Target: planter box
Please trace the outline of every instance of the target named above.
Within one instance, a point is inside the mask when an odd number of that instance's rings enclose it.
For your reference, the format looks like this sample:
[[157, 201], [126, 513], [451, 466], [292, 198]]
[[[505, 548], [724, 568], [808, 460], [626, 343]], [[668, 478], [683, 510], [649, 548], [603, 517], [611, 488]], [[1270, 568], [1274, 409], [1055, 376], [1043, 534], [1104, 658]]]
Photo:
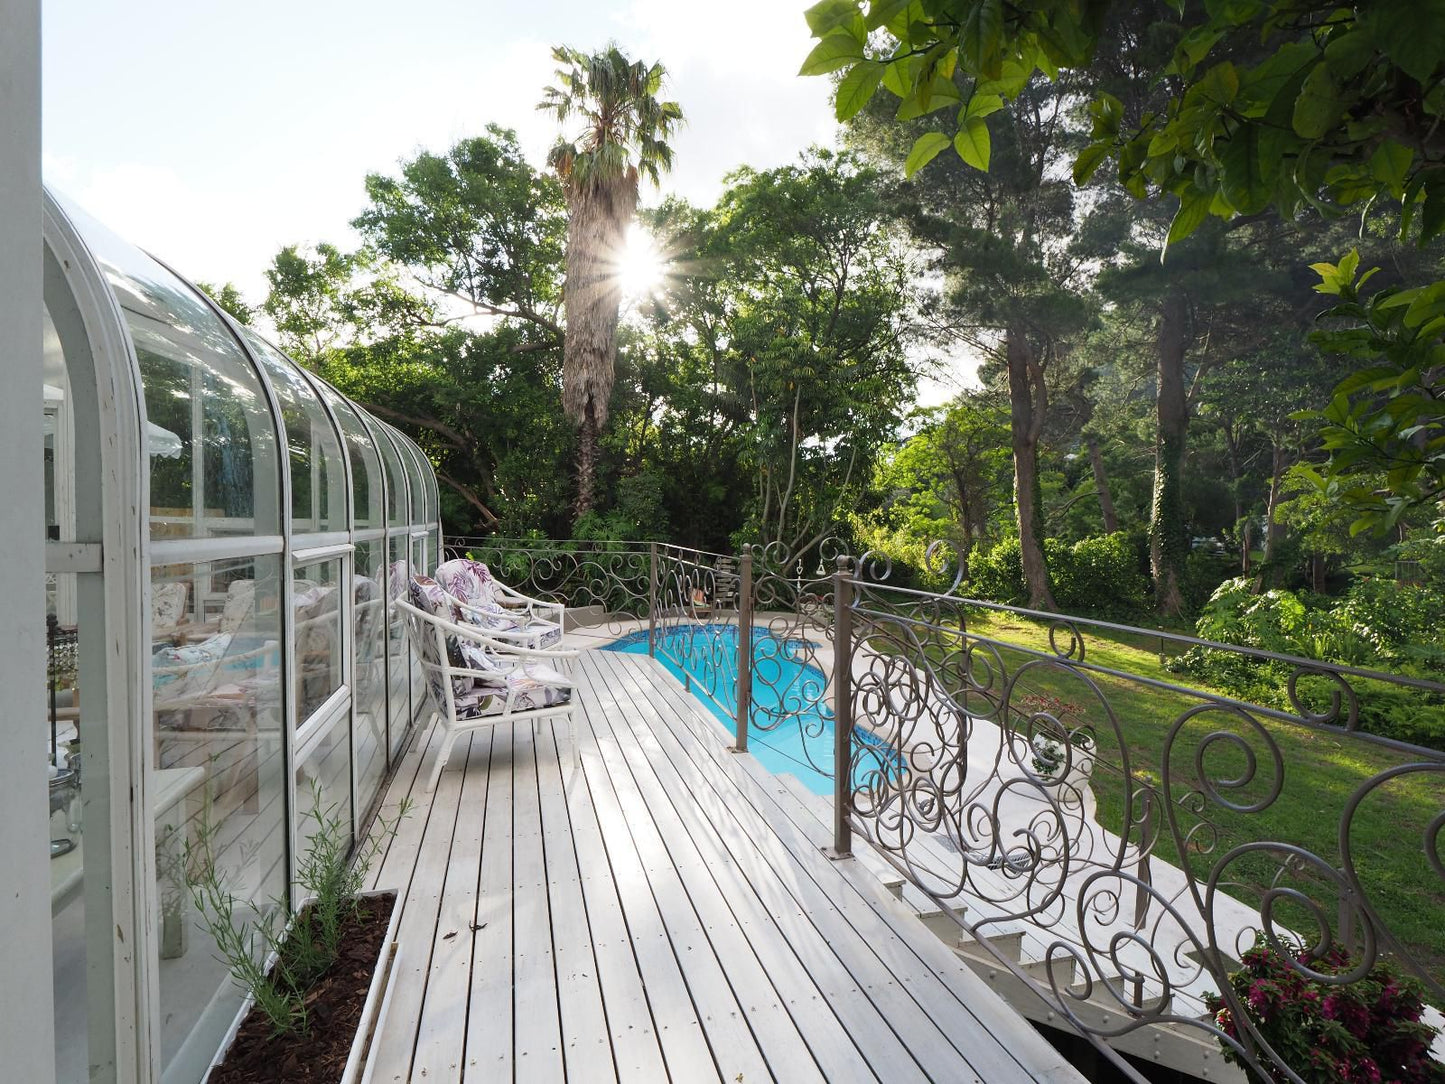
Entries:
[[[360, 899], [395, 897], [381, 950], [372, 974], [366, 998], [340, 1084], [366, 1084], [371, 1077], [369, 1055], [374, 1035], [380, 1030], [388, 1011], [395, 972], [394, 964], [398, 948], [397, 938], [402, 902], [399, 894], [392, 890], [361, 892]], [[248, 995], [235, 1016], [201, 1084], [206, 1084], [214, 1070], [225, 1061], [241, 1027], [253, 1005], [253, 998]], [[311, 904], [312, 897], [301, 902], [298, 912]], [[268, 962], [268, 967], [274, 965], [274, 959]]]

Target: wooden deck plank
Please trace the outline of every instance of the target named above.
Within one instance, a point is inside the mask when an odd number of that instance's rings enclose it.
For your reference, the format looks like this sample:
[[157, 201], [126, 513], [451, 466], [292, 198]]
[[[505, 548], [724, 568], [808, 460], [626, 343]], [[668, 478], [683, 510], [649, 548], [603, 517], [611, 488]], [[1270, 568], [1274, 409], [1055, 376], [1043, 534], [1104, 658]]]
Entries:
[[411, 1078], [432, 1082], [455, 1082], [461, 1079], [470, 977], [478, 885], [493, 732], [483, 731], [460, 738], [451, 756], [461, 765], [462, 783], [450, 857], [445, 873], [434, 947], [419, 1018]]
[[[843, 875], [853, 892], [830, 891], [830, 898], [889, 969], [909, 989], [915, 1001], [956, 1045], [961, 1045], [984, 1080], [1027, 1079], [1079, 1081], [1076, 1070], [937, 938], [880, 889], [872, 894], [855, 884], [844, 862], [836, 872]], [[806, 836], [751, 774], [770, 775], [754, 758], [730, 753], [717, 742], [719, 724], [659, 664], [643, 659], [634, 662], [656, 670], [655, 692], [675, 710], [658, 714], [667, 725], [684, 728], [691, 740], [678, 736], [690, 756], [707, 756], [732, 779], [735, 801], [747, 801], [799, 866], [821, 877], [821, 863], [831, 866], [819, 850], [829, 839]]]
[[1081, 1081], [1081, 1077], [857, 862], [830, 863], [817, 848], [827, 826], [753, 759], [728, 752], [719, 724], [659, 663], [634, 655], [588, 652], [578, 665], [580, 771], [573, 773], [565, 726], [548, 722], [482, 730], [459, 745], [433, 796], [423, 790], [436, 728], [414, 735], [380, 801], [385, 817], [411, 796], [418, 806], [381, 854], [369, 882], [401, 890], [403, 946], [385, 1032], [378, 1039], [378, 1081], [716, 1082], [807, 1081]]
[[[725, 961], [728, 982], [745, 1011], [748, 1024], [775, 1078], [789, 1083], [824, 1079], [812, 1050], [823, 1049], [829, 1057], [852, 1044], [828, 1009], [828, 1003], [799, 968], [790, 973], [783, 967], [790, 957], [740, 872], [720, 846], [707, 846], [704, 838], [687, 832], [650, 831], [647, 820], [654, 826], [678, 824], [680, 812], [645, 765], [637, 763], [640, 755], [614, 696], [595, 670], [585, 667], [589, 704], [600, 708], [594, 726], [607, 728], [613, 740], [602, 747], [615, 779], [630, 779], [623, 789], [623, 806], [635, 834], [647, 837], [645, 846], [656, 862], [671, 861], [716, 954]], [[791, 1013], [775, 984], [774, 974], [785, 989], [809, 1002], [801, 1013]], [[804, 1024], [812, 1025], [816, 1040], [810, 1045], [799, 1028]], [[777, 965], [773, 974], [763, 965], [765, 959]], [[857, 1068], [855, 1059], [840, 1063]], [[832, 1047], [820, 1047], [824, 1039]]]
[[[380, 840], [366, 888], [402, 888], [408, 882], [415, 866], [416, 853], [425, 819], [426, 807], [430, 800], [419, 781], [420, 769], [437, 727], [429, 725], [410, 736], [410, 743], [386, 787], [375, 819], [370, 828], [369, 838]], [[384, 836], [386, 825], [395, 821], [403, 804], [409, 800], [414, 807], [412, 814], [401, 821], [394, 835]]]
[[[601, 709], [584, 699], [591, 725], [579, 727], [583, 764], [590, 792], [645, 981], [651, 987], [654, 974], [676, 974], [705, 1037], [714, 1078], [734, 1080], [740, 1072], [746, 1081], [772, 1080], [766, 1061], [748, 1027], [745, 1014], [669, 860], [650, 846], [646, 831], [651, 822], [639, 823], [636, 835], [620, 801], [617, 788], [627, 788], [631, 781], [613, 777], [595, 726]], [[660, 1019], [675, 997], [663, 994], [652, 1001], [664, 1046], [678, 1037]], [[696, 1058], [679, 1058], [668, 1052], [668, 1068], [696, 1062]]]
[[[552, 935], [566, 1079], [571, 1084], [602, 1084], [618, 1080], [593, 935], [586, 910], [568, 810], [568, 786], [575, 792], [581, 783], [575, 778], [563, 778], [564, 762], [571, 777], [570, 762], [574, 752], [558, 740], [553, 721], [541, 721], [536, 728], [536, 750], [542, 832], [546, 856], [547, 889], [552, 920]], [[647, 1041], [659, 1072], [664, 1072], [651, 1031], [651, 1019], [638, 987], [638, 997], [612, 1007], [619, 1018], [629, 1016], [628, 1037], [636, 1030]], [[628, 967], [636, 974], [629, 952]]]
[[534, 729], [532, 721], [513, 724], [513, 952], [514, 1052], [519, 1076], [540, 1080], [561, 1080], [565, 1077], [557, 979], [553, 948], [551, 912], [545, 863]]
[[[668, 1078], [660, 1036], [660, 1028], [670, 1029], [668, 1051], [675, 1057], [692, 1058], [712, 1072], [711, 1058], [679, 975], [654, 976], [650, 985], [645, 983], [590, 797], [586, 777], [580, 773], [569, 781], [566, 806], [581, 890], [606, 1011], [608, 1032], [620, 1080], [644, 1084]], [[591, 724], [585, 717], [576, 724], [579, 732]], [[655, 1014], [652, 1001], [666, 999]]]
[[376, 1063], [374, 1081], [410, 1081], [411, 1065], [416, 1043], [416, 1023], [423, 1003], [437, 936], [437, 922], [454, 838], [457, 814], [464, 776], [460, 757], [455, 758], [443, 775], [428, 803], [420, 806], [403, 824], [414, 821], [421, 830], [414, 867], [404, 889], [398, 884], [398, 902], [402, 909], [397, 931], [399, 950], [394, 966], [398, 975], [387, 1016], [374, 1044]]
[[488, 1082], [512, 1079], [514, 1070], [513, 999], [512, 854], [513, 772], [514, 768], [513, 725], [494, 729], [479, 870], [474, 934], [471, 947], [471, 988], [463, 1050], [463, 1080]]
[[[680, 777], [693, 776], [689, 794], [694, 808], [685, 812], [690, 833], [706, 834], [725, 829], [724, 838], [734, 860], [746, 870], [776, 926], [776, 932], [804, 964], [874, 1072], [888, 1080], [967, 1079], [970, 1063], [941, 1030], [909, 1000], [907, 993], [836, 908], [825, 889], [810, 878], [797, 876], [796, 862], [769, 838], [770, 828], [724, 801], [721, 796], [732, 789], [719, 768], [706, 759], [694, 760], [678, 742], [649, 698], [657, 695], [654, 685], [643, 685], [631, 666], [614, 667], [614, 680], [631, 698], [631, 713], [639, 720], [635, 736], [653, 764], [670, 764]], [[828, 866], [825, 881], [837, 876]]]

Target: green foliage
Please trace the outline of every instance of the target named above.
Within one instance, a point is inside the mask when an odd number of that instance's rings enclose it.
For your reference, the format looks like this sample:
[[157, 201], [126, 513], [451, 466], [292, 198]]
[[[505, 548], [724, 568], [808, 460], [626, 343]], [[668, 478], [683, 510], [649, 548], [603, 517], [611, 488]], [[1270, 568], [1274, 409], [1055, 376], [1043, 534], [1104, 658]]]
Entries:
[[[1445, 594], [1431, 589], [1376, 580], [1360, 581], [1340, 601], [1328, 600], [1280, 589], [1256, 594], [1248, 577], [1221, 583], [1197, 620], [1195, 632], [1200, 638], [1277, 653], [1433, 679], [1445, 670]], [[1436, 748], [1445, 748], [1445, 697], [1377, 682], [1357, 681], [1362, 730]], [[1197, 647], [1171, 661], [1171, 668], [1250, 702], [1292, 711], [1287, 685], [1294, 670], [1290, 665]], [[1316, 712], [1324, 709], [1338, 689], [1324, 677], [1304, 677], [1298, 684], [1301, 704]]]
[[1139, 616], [1149, 605], [1148, 582], [1140, 570], [1139, 555], [1131, 537], [1124, 531], [1108, 535], [1088, 538], [1069, 544], [1057, 539], [1048, 539], [1045, 544], [1045, 552], [1056, 601], [1063, 612], [1125, 619]]
[[238, 287], [230, 282], [217, 286], [197, 280], [196, 285], [219, 306], [243, 325], [248, 325], [253, 322], [256, 312], [255, 308], [246, 302]]
[[[1333, 1084], [1345, 1080], [1376, 1084], [1445, 1084], [1445, 1066], [1433, 1060], [1429, 1051], [1435, 1030], [1422, 1021], [1424, 986], [1387, 956], [1381, 956], [1364, 977], [1346, 984], [1307, 977], [1262, 937], [1243, 956], [1243, 967], [1230, 976], [1230, 985], [1253, 1027], [1285, 1065], [1307, 1084]], [[1303, 952], [1298, 964], [1322, 975], [1342, 975], [1353, 972], [1360, 963], [1341, 948], [1332, 948], [1319, 958]], [[1218, 995], [1207, 995], [1206, 1004], [1224, 1035], [1248, 1045], [1254, 1042]], [[1283, 1082], [1294, 1079], [1259, 1055], [1269, 1081]], [[1225, 1061], [1246, 1067], [1233, 1045], [1221, 1040]], [[1254, 1070], [1247, 1070], [1251, 1080], [1260, 1080]]]
[[187, 842], [183, 863], [192, 900], [213, 940], [218, 959], [227, 966], [233, 982], [252, 998], [256, 1008], [270, 1022], [273, 1036], [308, 1031], [308, 992], [337, 960], [345, 921], [361, 913], [365, 903], [359, 896], [372, 862], [410, 812], [409, 802], [403, 802], [394, 820], [378, 819], [379, 829], [352, 855], [349, 818], [336, 805], [324, 807], [320, 783], [313, 781], [312, 806], [302, 820], [308, 837], [297, 871], [297, 885], [312, 901], [288, 923], [283, 920], [290, 910], [282, 899], [255, 913], [229, 889], [215, 859], [216, 826], [204, 821], [194, 843]]
[[1008, 538], [987, 551], [976, 549], [968, 558], [968, 579], [965, 593], [971, 597], [1009, 604], [1021, 604], [1027, 600], [1027, 591], [1024, 579], [1021, 548], [1017, 538]]
[[855, 516], [851, 524], [858, 551], [886, 563], [889, 573], [886, 583], [893, 586], [936, 592], [947, 591], [953, 584], [957, 568], [954, 553], [946, 550], [929, 558], [929, 543], [905, 530], [892, 530]]
[[[378, 255], [395, 267], [404, 267], [438, 302], [447, 297], [476, 313], [522, 320], [553, 338], [561, 335], [556, 316], [561, 294], [558, 273], [562, 258], [565, 217], [561, 189], [555, 180], [534, 170], [525, 159], [514, 132], [489, 123], [485, 135], [462, 140], [442, 155], [424, 151], [401, 165], [398, 177], [369, 173], [364, 182], [369, 204], [352, 223]], [[437, 304], [444, 312], [457, 306]]]
[[1313, 264], [1322, 279], [1316, 289], [1341, 300], [1324, 314], [1328, 325], [1311, 337], [1321, 349], [1347, 358], [1359, 368], [1337, 386], [1329, 406], [1308, 416], [1322, 421], [1323, 446], [1330, 454], [1329, 472], [1314, 477], [1318, 492], [1347, 504], [1356, 514], [1350, 533], [1373, 529], [1383, 535], [1413, 508], [1434, 505], [1445, 497], [1445, 390], [1438, 382], [1438, 370], [1445, 358], [1445, 281], [1409, 289], [1388, 288], [1365, 297], [1359, 290], [1377, 268], [1356, 279], [1359, 257], [1355, 250], [1338, 264]]
[[548, 165], [569, 185], [580, 187], [609, 183], [630, 177], [634, 191], [639, 173], [658, 184], [661, 173], [671, 169], [672, 151], [668, 141], [684, 118], [677, 102], [658, 99], [667, 72], [661, 63], [633, 62], [614, 44], [591, 55], [565, 45], [553, 48], [552, 57], [560, 66], [554, 74], [558, 85], [547, 87], [537, 108], [553, 114], [560, 126], [581, 120], [581, 138], [561, 137], [548, 154]]
[[[826, 70], [841, 71], [850, 114], [880, 84], [901, 101], [893, 124], [932, 113], [931, 130], [912, 133], [904, 171], [912, 177], [939, 154], [951, 127], [958, 156], [975, 169], [989, 169], [986, 122], [963, 105], [953, 120], [931, 111], [939, 78], [1006, 101], [1022, 98], [1042, 77], [1055, 82], [1089, 81], [1100, 60], [1127, 54], [1122, 76], [1106, 87], [1096, 80], [1087, 110], [1088, 137], [1073, 153], [1072, 180], [1084, 186], [1112, 159], [1114, 184], [1137, 198], [1178, 203], [1163, 246], [1175, 246], [1212, 218], [1255, 216], [1273, 207], [1289, 222], [1314, 213], [1329, 219], [1379, 206], [1398, 209], [1399, 235], [1425, 243], [1445, 231], [1445, 97], [1440, 78], [1445, 59], [1445, 10], [1438, 1], [1386, 0], [1353, 7], [1301, 4], [1296, 0], [1172, 5], [1175, 15], [1116, 2], [1081, 4], [1063, 0], [1008, 6], [997, 0], [954, 0], [935, 4], [852, 0], [826, 0], [808, 11], [814, 36], [852, 36], [857, 52], [836, 50]], [[1321, 346], [1351, 356], [1360, 371], [1337, 388], [1335, 400], [1323, 414], [1329, 476], [1342, 483], [1337, 497], [1357, 508], [1356, 527], [1388, 529], [1409, 509], [1445, 496], [1445, 440], [1438, 382], [1445, 328], [1445, 282], [1360, 299], [1352, 295], [1358, 256], [1348, 255], [1337, 264], [1321, 263], [1322, 290], [1343, 297]], [[1387, 479], [1383, 492], [1369, 487], [1376, 474]]]

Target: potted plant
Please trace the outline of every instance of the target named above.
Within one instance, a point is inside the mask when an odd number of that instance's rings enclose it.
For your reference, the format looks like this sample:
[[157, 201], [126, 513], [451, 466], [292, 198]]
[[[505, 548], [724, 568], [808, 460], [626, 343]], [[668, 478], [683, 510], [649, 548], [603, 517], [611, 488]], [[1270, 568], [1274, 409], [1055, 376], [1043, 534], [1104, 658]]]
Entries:
[[1034, 771], [1044, 783], [1052, 785], [1058, 782], [1062, 787], [1081, 792], [1090, 780], [1095, 762], [1096, 744], [1093, 735], [1087, 728], [1079, 727], [1071, 730], [1050, 733], [1042, 731], [1033, 735], [1030, 742], [1032, 753], [1031, 763]]
[[[1366, 976], [1347, 984], [1304, 975], [1262, 937], [1242, 958], [1242, 968], [1230, 975], [1230, 987], [1255, 1034], [1261, 1037], [1298, 1078], [1309, 1084], [1445, 1084], [1445, 1065], [1433, 1059], [1429, 1050], [1435, 1031], [1421, 1020], [1423, 985], [1406, 974], [1390, 958], [1381, 956]], [[1246, 1063], [1232, 1044], [1220, 1038], [1225, 1060], [1242, 1067], [1252, 1084], [1280, 1084], [1293, 1079], [1262, 1052], [1256, 1057], [1265, 1070], [1264, 1076]], [[1346, 951], [1335, 947], [1321, 957], [1299, 956], [1299, 962], [1320, 976], [1344, 975], [1359, 966]], [[1232, 1010], [1219, 995], [1206, 994], [1205, 1001], [1224, 1037], [1250, 1044]]]
[[390, 989], [400, 908], [394, 892], [363, 892], [361, 888], [373, 860], [408, 811], [406, 805], [348, 860], [349, 829], [334, 807], [323, 809], [319, 785], [313, 786], [314, 803], [306, 818], [312, 828], [296, 876], [305, 897], [290, 919], [281, 899], [249, 918], [250, 906], [227, 890], [212, 854], [213, 829], [204, 824], [186, 855], [190, 895], [232, 979], [247, 995], [204, 1079], [211, 1084], [260, 1084], [272, 1081], [338, 1081], [347, 1084], [363, 1080], [371, 1039], [384, 1017]]

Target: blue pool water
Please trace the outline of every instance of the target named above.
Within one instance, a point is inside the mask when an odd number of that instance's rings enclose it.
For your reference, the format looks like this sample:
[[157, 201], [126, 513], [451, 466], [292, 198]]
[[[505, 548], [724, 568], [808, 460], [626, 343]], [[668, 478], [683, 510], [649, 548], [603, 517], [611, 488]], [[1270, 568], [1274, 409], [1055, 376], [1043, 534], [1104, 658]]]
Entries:
[[[814, 794], [833, 794], [834, 731], [831, 710], [820, 710], [826, 702], [826, 678], [820, 670], [799, 659], [799, 642], [779, 639], [764, 627], [752, 627], [754, 670], [752, 689], [753, 710], [747, 749], [772, 772], [795, 774]], [[735, 735], [738, 634], [736, 625], [679, 626], [658, 630], [657, 659]], [[649, 634], [644, 629], [606, 645], [605, 650], [647, 655]], [[875, 747], [890, 765], [897, 767], [900, 759], [890, 746], [863, 730], [855, 730], [855, 740]], [[878, 765], [859, 764], [855, 784]]]

